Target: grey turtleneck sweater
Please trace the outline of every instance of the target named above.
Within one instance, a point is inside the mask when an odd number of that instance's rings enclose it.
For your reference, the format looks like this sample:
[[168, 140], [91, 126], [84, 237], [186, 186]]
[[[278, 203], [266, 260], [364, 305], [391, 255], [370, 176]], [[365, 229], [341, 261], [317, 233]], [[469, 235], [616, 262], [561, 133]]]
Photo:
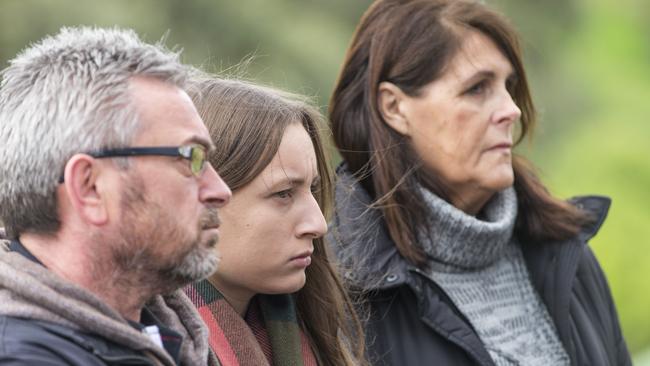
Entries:
[[430, 208], [428, 230], [421, 231], [420, 240], [430, 259], [430, 276], [447, 294], [466, 317], [477, 332], [496, 365], [541, 365], [569, 365], [569, 358], [559, 339], [555, 328], [545, 306], [532, 286], [519, 245], [512, 236], [517, 212], [516, 195], [512, 187], [496, 194], [485, 206], [479, 218], [468, 215], [423, 188], [422, 193]]

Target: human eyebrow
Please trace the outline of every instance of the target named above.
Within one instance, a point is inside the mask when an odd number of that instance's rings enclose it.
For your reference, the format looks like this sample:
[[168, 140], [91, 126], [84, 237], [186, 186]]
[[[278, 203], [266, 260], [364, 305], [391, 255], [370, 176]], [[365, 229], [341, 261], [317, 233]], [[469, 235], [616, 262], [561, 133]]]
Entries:
[[492, 80], [496, 78], [496, 74], [492, 71], [486, 70], [480, 70], [469, 77], [462, 83], [464, 87], [464, 89], [466, 89], [472, 86], [481, 81], [486, 80]]
[[[281, 188], [284, 189], [290, 188], [292, 189], [298, 187], [305, 186], [307, 183], [306, 179], [297, 176], [293, 177], [285, 173], [282, 178], [277, 180], [272, 184], [268, 186], [269, 190], [276, 190]], [[310, 189], [314, 186], [319, 184], [321, 179], [319, 175], [315, 174], [309, 185]]]
[[[321, 178], [317, 171], [312, 174], [312, 178], [310, 183], [309, 186], [312, 187], [316, 185], [320, 184]], [[290, 179], [292, 183], [294, 186], [298, 186], [306, 184], [306, 180], [302, 178], [299, 178], [295, 179]]]
[[287, 178], [282, 179], [277, 181], [269, 186], [270, 190], [275, 190], [281, 188], [285, 189], [288, 188], [293, 188], [298, 187], [304, 184], [304, 180], [299, 178], [295, 179], [292, 179], [287, 177]]

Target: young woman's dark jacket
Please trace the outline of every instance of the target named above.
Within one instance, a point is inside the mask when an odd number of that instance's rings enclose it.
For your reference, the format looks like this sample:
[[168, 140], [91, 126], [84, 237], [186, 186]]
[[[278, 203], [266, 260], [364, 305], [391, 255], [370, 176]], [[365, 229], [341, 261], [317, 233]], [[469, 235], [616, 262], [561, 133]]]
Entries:
[[[389, 235], [379, 210], [368, 207], [372, 200], [359, 184], [355, 184], [343, 168], [338, 168], [339, 181], [336, 190], [336, 209], [328, 238], [345, 269], [344, 276], [355, 289], [363, 290], [369, 318], [366, 326], [369, 358], [373, 365], [495, 365], [473, 328], [440, 287], [425, 274], [401, 257]], [[524, 245], [522, 249], [533, 285], [541, 297], [557, 329], [559, 337], [570, 357], [572, 365], [613, 366], [632, 365], [620, 327], [607, 281], [587, 241], [595, 235], [606, 216], [611, 200], [604, 197], [589, 196], [577, 198], [574, 202], [598, 217], [594, 224], [585, 228], [574, 238], [565, 242], [540, 245]]]

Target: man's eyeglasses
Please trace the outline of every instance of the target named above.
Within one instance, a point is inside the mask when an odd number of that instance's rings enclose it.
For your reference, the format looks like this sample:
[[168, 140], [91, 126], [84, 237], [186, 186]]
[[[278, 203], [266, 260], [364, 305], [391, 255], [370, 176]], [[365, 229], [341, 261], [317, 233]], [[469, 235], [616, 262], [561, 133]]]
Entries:
[[[180, 157], [190, 162], [190, 169], [193, 174], [198, 177], [204, 171], [207, 156], [206, 147], [199, 145], [188, 145], [176, 147], [134, 147], [126, 148], [106, 149], [95, 152], [86, 153], [90, 156], [97, 158], [129, 157], [142, 156], [163, 156]], [[62, 183], [64, 179], [62, 175], [58, 182]]]

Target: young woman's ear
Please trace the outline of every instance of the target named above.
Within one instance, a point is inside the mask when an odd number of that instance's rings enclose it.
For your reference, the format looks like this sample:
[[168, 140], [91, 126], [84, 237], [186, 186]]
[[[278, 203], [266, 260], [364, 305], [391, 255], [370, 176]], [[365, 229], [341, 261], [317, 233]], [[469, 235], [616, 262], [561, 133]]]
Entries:
[[403, 104], [407, 96], [401, 89], [392, 83], [388, 82], [380, 82], [378, 89], [377, 100], [379, 110], [386, 124], [388, 124], [392, 129], [401, 134], [406, 136], [410, 136], [410, 132], [408, 120], [403, 112]]

